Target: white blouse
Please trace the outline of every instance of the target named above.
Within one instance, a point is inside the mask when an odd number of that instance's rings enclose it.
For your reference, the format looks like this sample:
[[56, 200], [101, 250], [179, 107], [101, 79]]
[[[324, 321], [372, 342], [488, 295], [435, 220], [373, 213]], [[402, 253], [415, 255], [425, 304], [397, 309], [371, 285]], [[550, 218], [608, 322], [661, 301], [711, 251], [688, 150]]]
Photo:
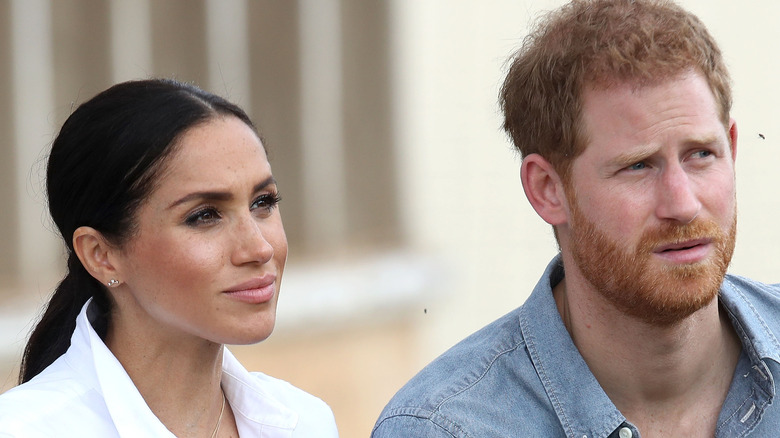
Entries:
[[[82, 308], [69, 348], [64, 355], [31, 380], [0, 395], [0, 437], [46, 438], [91, 437], [174, 437], [149, 408], [124, 369], [92, 327], [93, 312], [87, 310], [91, 301]], [[338, 433], [332, 411], [323, 401], [281, 380], [259, 373], [249, 373], [228, 350], [224, 348], [222, 387], [234, 413], [240, 437], [285, 438], [338, 438]]]

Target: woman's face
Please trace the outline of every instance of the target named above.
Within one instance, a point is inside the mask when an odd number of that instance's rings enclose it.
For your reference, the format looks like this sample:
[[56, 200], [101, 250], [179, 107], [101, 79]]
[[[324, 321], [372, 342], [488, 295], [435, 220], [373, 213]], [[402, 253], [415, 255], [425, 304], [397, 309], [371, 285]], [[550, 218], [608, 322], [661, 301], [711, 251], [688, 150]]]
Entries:
[[273, 331], [279, 287], [287, 254], [287, 243], [278, 207], [277, 186], [261, 142], [251, 128], [235, 117], [223, 116], [191, 128], [180, 138], [177, 151], [170, 157], [155, 188], [137, 211], [137, 231], [119, 251], [119, 271], [123, 286], [111, 290], [117, 303], [111, 330], [129, 329], [156, 336], [193, 336], [217, 343], [242, 344], [260, 342]]

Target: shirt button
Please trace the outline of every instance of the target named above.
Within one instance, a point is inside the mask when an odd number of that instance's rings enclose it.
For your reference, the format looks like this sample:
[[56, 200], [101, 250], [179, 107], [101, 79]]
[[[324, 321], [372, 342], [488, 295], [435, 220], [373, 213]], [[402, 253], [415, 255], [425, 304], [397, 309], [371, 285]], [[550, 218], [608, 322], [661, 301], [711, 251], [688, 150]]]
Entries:
[[630, 428], [626, 427], [624, 427], [619, 430], [619, 437], [622, 438], [632, 438], [633, 434]]

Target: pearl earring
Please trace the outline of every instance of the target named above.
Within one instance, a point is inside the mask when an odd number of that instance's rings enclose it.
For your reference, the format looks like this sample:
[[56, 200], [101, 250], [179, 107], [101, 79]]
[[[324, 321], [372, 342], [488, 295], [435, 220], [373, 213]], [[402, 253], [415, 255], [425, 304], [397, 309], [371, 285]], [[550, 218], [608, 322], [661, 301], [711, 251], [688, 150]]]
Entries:
[[110, 287], [114, 287], [118, 285], [119, 285], [120, 282], [117, 280], [113, 278], [107, 282], [107, 286]]

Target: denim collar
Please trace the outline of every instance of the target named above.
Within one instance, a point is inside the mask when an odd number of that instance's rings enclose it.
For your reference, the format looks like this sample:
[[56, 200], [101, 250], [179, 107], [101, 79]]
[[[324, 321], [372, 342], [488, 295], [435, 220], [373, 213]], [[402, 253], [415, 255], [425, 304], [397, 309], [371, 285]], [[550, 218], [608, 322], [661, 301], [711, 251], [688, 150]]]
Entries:
[[[727, 310], [733, 326], [740, 338], [742, 343], [752, 362], [756, 362], [760, 359], [769, 359], [780, 363], [780, 343], [769, 327], [776, 327], [779, 318], [775, 303], [770, 297], [752, 295], [749, 300], [744, 290], [756, 282], [739, 276], [728, 275], [722, 284], [719, 296], [720, 302]], [[770, 318], [774, 318], [774, 321], [766, 321]]]
[[[591, 372], [573, 342], [562, 321], [551, 291], [564, 277], [563, 263], [559, 253], [548, 265], [544, 274], [521, 310], [519, 321], [529, 354], [567, 437], [608, 437], [622, 426], [629, 426], [625, 418], [614, 405]], [[757, 283], [742, 277], [727, 275], [719, 292], [720, 303], [726, 309], [743, 346], [743, 354], [747, 356], [749, 365], [755, 372], [748, 382], [742, 382], [736, 375], [724, 406], [725, 411], [736, 401], [744, 405], [748, 400], [762, 410], [772, 402], [775, 392], [773, 377], [764, 360], [768, 359], [780, 364], [780, 343], [769, 327], [777, 327], [780, 321], [776, 307], [777, 296], [751, 294], [750, 300], [745, 294], [744, 290], [755, 289]], [[734, 426], [721, 423], [719, 427]]]
[[618, 410], [603, 390], [574, 344], [562, 321], [553, 297], [552, 288], [564, 278], [561, 256], [557, 255], [548, 265], [543, 276], [522, 308], [519, 316], [521, 329], [532, 361], [563, 428], [568, 437], [607, 437], [625, 422], [625, 418]]

